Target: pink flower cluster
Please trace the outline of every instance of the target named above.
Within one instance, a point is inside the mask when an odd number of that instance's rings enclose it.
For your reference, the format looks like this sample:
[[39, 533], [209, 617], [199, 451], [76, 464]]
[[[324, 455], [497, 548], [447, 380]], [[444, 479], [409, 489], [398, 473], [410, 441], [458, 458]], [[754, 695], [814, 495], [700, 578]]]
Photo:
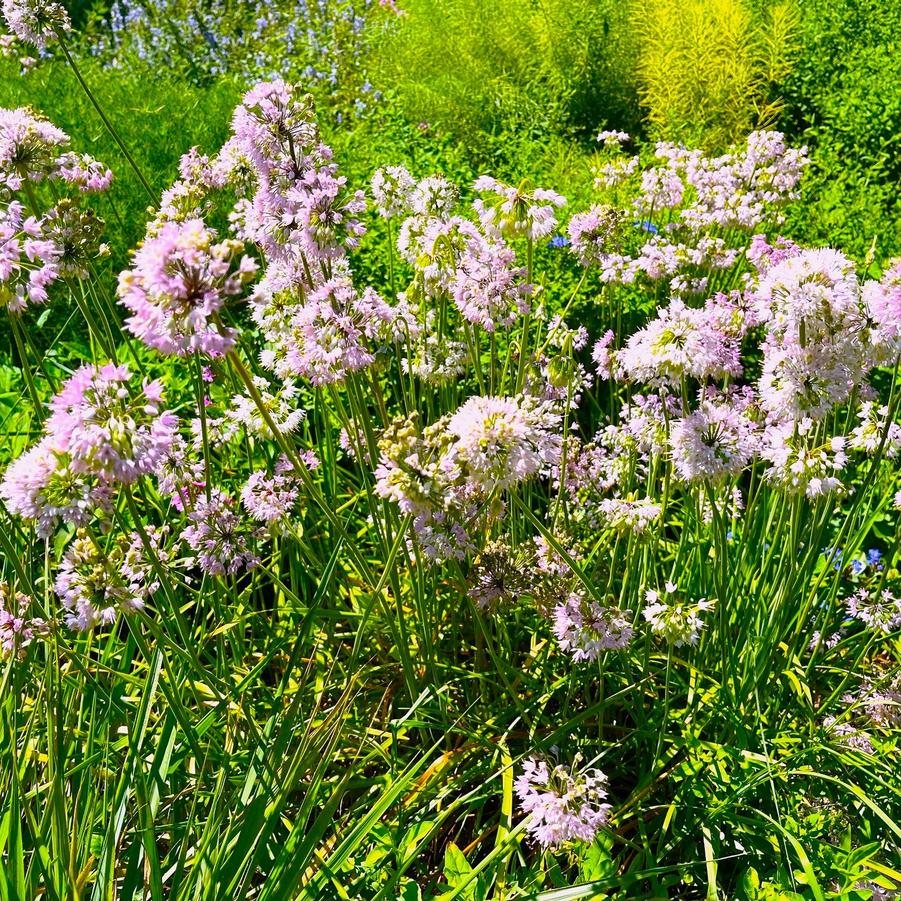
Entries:
[[531, 815], [526, 828], [539, 844], [545, 847], [556, 847], [572, 841], [591, 842], [607, 823], [611, 807], [606, 802], [607, 777], [597, 768], [579, 768], [580, 760], [577, 756], [570, 768], [561, 763], [551, 767], [544, 759], [528, 758], [523, 763], [523, 773], [515, 780], [514, 787], [523, 811]]
[[107, 190], [113, 175], [107, 167], [87, 155], [75, 153], [67, 150], [71, 140], [67, 134], [42, 117], [25, 108], [0, 109], [0, 186], [12, 192], [20, 191], [27, 183], [36, 183], [48, 179], [58, 179], [73, 185], [83, 192]]
[[120, 301], [132, 314], [125, 323], [128, 330], [150, 347], [166, 354], [184, 355], [194, 350], [216, 356], [226, 353], [233, 347], [236, 335], [233, 329], [220, 325], [216, 317], [228, 297], [240, 294], [243, 288], [255, 275], [257, 266], [249, 256], [242, 256], [234, 266], [243, 248], [241, 243], [233, 240], [215, 241], [215, 233], [200, 220], [194, 219], [182, 223], [166, 222], [154, 236], [148, 237], [135, 253], [132, 268], [120, 273], [118, 289]]
[[51, 403], [51, 413], [44, 425], [44, 433], [39, 443], [12, 463], [0, 483], [0, 495], [11, 512], [36, 522], [40, 534], [48, 535], [59, 520], [76, 525], [85, 524], [95, 509], [108, 507], [112, 488], [117, 484], [130, 485], [143, 475], [155, 472], [172, 448], [177, 436], [177, 417], [170, 411], [162, 409], [163, 390], [160, 382], [145, 382], [141, 391], [132, 393], [128, 366], [108, 364], [102, 366], [84, 366], [71, 377]]
[[33, 44], [40, 49], [44, 49], [49, 41], [58, 31], [71, 31], [71, 23], [66, 9], [59, 3], [54, 0], [2, 0], [0, 7], [4, 18], [11, 32], [24, 42]]
[[37, 634], [45, 629], [45, 623], [40, 619], [31, 617], [29, 611], [32, 603], [30, 598], [21, 592], [17, 592], [6, 582], [0, 582], [0, 657], [4, 658], [13, 655], [21, 655]]
[[310, 292], [303, 301], [292, 299], [287, 304], [284, 293], [268, 297], [260, 291], [254, 303], [254, 318], [271, 345], [262, 355], [263, 364], [283, 378], [298, 376], [309, 379], [315, 386], [343, 381], [348, 374], [373, 365], [377, 347], [402, 341], [419, 329], [409, 308], [402, 302], [393, 308], [369, 287], [359, 294], [350, 279], [341, 277], [329, 280]]
[[556, 607], [553, 613], [553, 630], [561, 649], [570, 654], [575, 661], [594, 661], [603, 651], [620, 650], [628, 646], [634, 632], [627, 613], [615, 607], [604, 607], [576, 591]]
[[56, 243], [44, 238], [39, 221], [32, 216], [25, 217], [23, 205], [14, 200], [4, 209], [0, 208], [0, 299], [11, 312], [21, 312], [30, 304], [41, 304], [48, 300], [47, 287], [60, 276], [59, 264], [60, 250]]

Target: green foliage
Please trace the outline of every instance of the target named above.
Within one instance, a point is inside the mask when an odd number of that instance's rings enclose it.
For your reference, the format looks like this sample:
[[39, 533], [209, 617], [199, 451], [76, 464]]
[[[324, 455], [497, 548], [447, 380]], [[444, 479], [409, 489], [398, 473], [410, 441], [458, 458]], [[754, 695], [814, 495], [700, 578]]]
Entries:
[[[225, 80], [206, 89], [194, 87], [163, 72], [134, 67], [121, 71], [103, 69], [87, 60], [80, 62], [88, 82], [154, 189], [161, 192], [176, 176], [179, 157], [192, 146], [217, 147], [227, 132], [230, 112], [240, 94], [240, 88]], [[99, 158], [113, 169], [115, 178], [111, 192], [98, 198], [94, 206], [107, 223], [106, 239], [111, 249], [111, 265], [116, 271], [127, 263], [127, 253], [143, 235], [147, 217], [148, 198], [64, 61], [51, 61], [22, 76], [15, 61], [0, 56], [0, 107], [30, 106], [51, 118], [77, 142], [78, 149]]]
[[899, 201], [901, 182], [901, 156], [897, 150], [901, 126], [901, 55], [898, 42], [901, 34], [901, 5], [871, 0], [810, 0], [803, 5], [802, 49], [795, 68], [783, 87], [787, 107], [782, 123], [790, 135], [811, 145], [813, 163], [805, 183], [804, 202], [790, 224], [799, 236], [808, 242], [829, 241], [863, 258], [875, 240], [877, 259], [901, 254], [901, 207]]
[[[853, 751], [821, 727], [820, 712], [879, 668], [897, 668], [898, 636], [865, 642], [854, 632], [828, 658], [809, 655], [810, 613], [839, 627], [838, 599], [849, 576], [826, 565], [819, 552], [841, 525], [833, 508], [785, 498], [752, 479], [754, 504], [727, 539], [687, 500], [652, 545], [599, 532], [587, 561], [636, 609], [652, 574], [673, 572], [697, 594], [724, 590], [701, 647], [668, 652], [652, 642], [578, 667], [556, 650], [544, 615], [519, 602], [490, 617], [469, 601], [461, 568], [434, 573], [375, 529], [384, 509], [366, 495], [371, 486], [334, 447], [348, 397], [303, 389], [300, 401], [310, 414], [295, 440], [322, 456], [321, 495], [298, 512], [295, 535], [276, 535], [257, 573], [228, 580], [178, 578], [154, 596], [153, 609], [88, 637], [63, 630], [0, 663], [0, 899], [208, 899], [422, 901], [729, 898], [738, 901], [868, 900], [871, 885], [896, 888], [901, 808], [896, 776], [897, 736], [881, 736], [876, 756]], [[386, 100], [359, 120], [343, 94], [322, 129], [350, 186], [363, 187], [378, 166], [401, 163], [419, 177], [439, 171], [465, 188], [482, 172], [559, 189], [579, 211], [597, 199], [579, 133], [600, 125], [636, 130], [638, 117], [628, 5], [584, 0], [491, 2], [410, 0], [373, 60]], [[901, 132], [901, 71], [893, 45], [901, 17], [894, 5], [863, 0], [807, 0], [801, 59], [787, 84], [785, 122], [814, 148], [805, 201], [790, 212], [790, 230], [809, 241], [834, 241], [863, 256], [876, 236], [879, 255], [901, 250], [894, 143]], [[781, 55], [794, 32], [785, 6], [781, 33], [757, 11], [718, 1], [675, 21], [675, 5], [649, 2], [660, 14], [644, 28], [673, 43], [652, 68], [643, 56], [643, 89], [658, 132], [715, 146], [774, 114], [769, 88], [785, 75]], [[210, 78], [205, 86], [131, 62], [119, 72], [86, 65], [86, 75], [155, 189], [169, 185], [185, 149], [219, 147], [242, 83]], [[109, 195], [97, 199], [113, 252], [98, 277], [107, 297], [146, 225], [146, 196], [64, 64], [50, 62], [22, 79], [12, 61], [0, 59], [0, 106], [34, 105], [72, 135], [75, 146], [113, 165], [117, 179]], [[615, 822], [594, 844], [544, 856], [526, 839], [511, 787], [522, 754], [555, 748], [582, 749], [609, 775]], [[599, 336], [607, 326], [632, 330], [665, 298], [639, 287], [613, 295], [560, 248], [533, 249], [542, 302]], [[60, 297], [50, 309], [26, 313], [43, 399], [81, 361], [97, 354], [71, 302]], [[4, 516], [0, 522], [0, 577], [16, 579], [25, 560], [40, 612], [49, 620], [55, 608], [43, 544]], [[862, 486], [846, 529], [850, 555], [871, 536], [891, 548], [897, 515], [883, 510], [897, 482], [891, 462]], [[0, 366], [0, 469], [32, 442], [39, 427], [18, 366]], [[356, 280], [388, 293], [388, 225], [373, 215], [353, 267]], [[163, 375], [183, 414], [194, 402], [191, 371], [123, 341], [118, 351], [150, 376]], [[254, 436], [220, 461], [230, 479], [248, 459], [269, 466], [272, 447]], [[216, 361], [217, 382], [207, 390], [219, 405], [241, 387], [228, 362]], [[142, 514], [165, 518], [172, 511], [149, 489], [135, 499]], [[596, 384], [587, 398], [593, 424], [612, 396]], [[550, 504], [536, 485], [526, 498], [539, 512]], [[455, 399], [476, 389], [463, 380], [445, 389]], [[524, 539], [534, 531], [518, 508], [512, 514]], [[378, 370], [389, 403], [398, 384]], [[364, 548], [364, 563], [350, 559], [348, 544]], [[379, 410], [367, 406], [363, 418], [378, 427]]]
[[626, 6], [609, 1], [563, 0], [554, 4], [543, 0], [453, 0], [442, 4], [439, 15], [429, 0], [403, 2], [404, 13], [377, 45], [372, 63], [372, 78], [381, 87], [395, 91], [408, 118], [441, 127], [464, 144], [480, 160], [494, 160], [504, 156], [510, 142], [535, 141], [574, 131], [586, 132], [600, 125], [633, 130], [639, 124], [633, 86], [633, 53]]

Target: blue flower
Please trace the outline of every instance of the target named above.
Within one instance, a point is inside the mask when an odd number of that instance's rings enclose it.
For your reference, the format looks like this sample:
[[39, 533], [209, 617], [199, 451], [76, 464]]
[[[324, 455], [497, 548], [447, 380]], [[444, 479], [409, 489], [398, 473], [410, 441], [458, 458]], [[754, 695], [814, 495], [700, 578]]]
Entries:
[[655, 235], [659, 233], [658, 227], [648, 220], [636, 221], [633, 226], [650, 234]]
[[563, 235], [557, 235], [548, 240], [548, 246], [558, 248], [568, 246], [570, 242], [569, 238]]
[[859, 575], [863, 573], [867, 568], [867, 564], [863, 561], [859, 559], [854, 559], [850, 565], [851, 572], [855, 575]]
[[882, 552], [878, 548], [873, 548], [868, 550], [866, 555], [868, 564], [873, 567], [881, 567]]

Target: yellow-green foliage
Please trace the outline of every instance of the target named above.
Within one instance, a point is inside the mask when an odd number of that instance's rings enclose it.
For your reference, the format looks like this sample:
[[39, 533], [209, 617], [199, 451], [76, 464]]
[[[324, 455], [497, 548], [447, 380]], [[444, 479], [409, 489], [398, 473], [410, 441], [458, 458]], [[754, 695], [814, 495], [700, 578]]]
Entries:
[[510, 135], [535, 138], [580, 129], [588, 133], [599, 125], [631, 128], [640, 121], [635, 95], [634, 63], [627, 6], [618, 0], [445, 0], [439, 5], [430, 0], [403, 0], [403, 14], [377, 44], [372, 65], [372, 82], [395, 93], [409, 117], [441, 128], [482, 153], [497, 135], [499, 142], [509, 141]]
[[792, 0], [771, 4], [757, 13], [744, 0], [635, 0], [632, 20], [638, 39], [640, 96], [654, 134], [714, 148], [725, 146], [756, 127], [771, 125], [780, 111], [779, 100], [774, 98], [774, 86], [786, 76], [796, 47], [799, 20]]

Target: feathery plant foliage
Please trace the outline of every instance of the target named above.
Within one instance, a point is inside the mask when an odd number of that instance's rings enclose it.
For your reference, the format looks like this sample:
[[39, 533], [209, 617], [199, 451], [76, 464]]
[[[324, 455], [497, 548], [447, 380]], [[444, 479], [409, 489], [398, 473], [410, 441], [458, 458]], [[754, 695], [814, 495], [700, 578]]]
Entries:
[[773, 86], [780, 83], [789, 70], [796, 49], [799, 18], [795, 4], [779, 2], [765, 5], [758, 13], [744, 0], [639, 0], [633, 5], [631, 22], [637, 34], [639, 93], [654, 135], [721, 150], [756, 127], [770, 127], [777, 119], [782, 103], [773, 94]]
[[490, 163], [492, 154], [503, 157], [504, 143], [533, 136], [548, 140], [561, 132], [593, 130], [598, 124], [631, 129], [639, 124], [632, 77], [634, 51], [625, 6], [610, 2], [519, 0], [507, 1], [448, 0], [437, 14], [433, 3], [416, 0], [403, 4], [403, 14], [376, 45], [371, 76], [379, 86], [394, 93], [410, 119], [440, 126]]

